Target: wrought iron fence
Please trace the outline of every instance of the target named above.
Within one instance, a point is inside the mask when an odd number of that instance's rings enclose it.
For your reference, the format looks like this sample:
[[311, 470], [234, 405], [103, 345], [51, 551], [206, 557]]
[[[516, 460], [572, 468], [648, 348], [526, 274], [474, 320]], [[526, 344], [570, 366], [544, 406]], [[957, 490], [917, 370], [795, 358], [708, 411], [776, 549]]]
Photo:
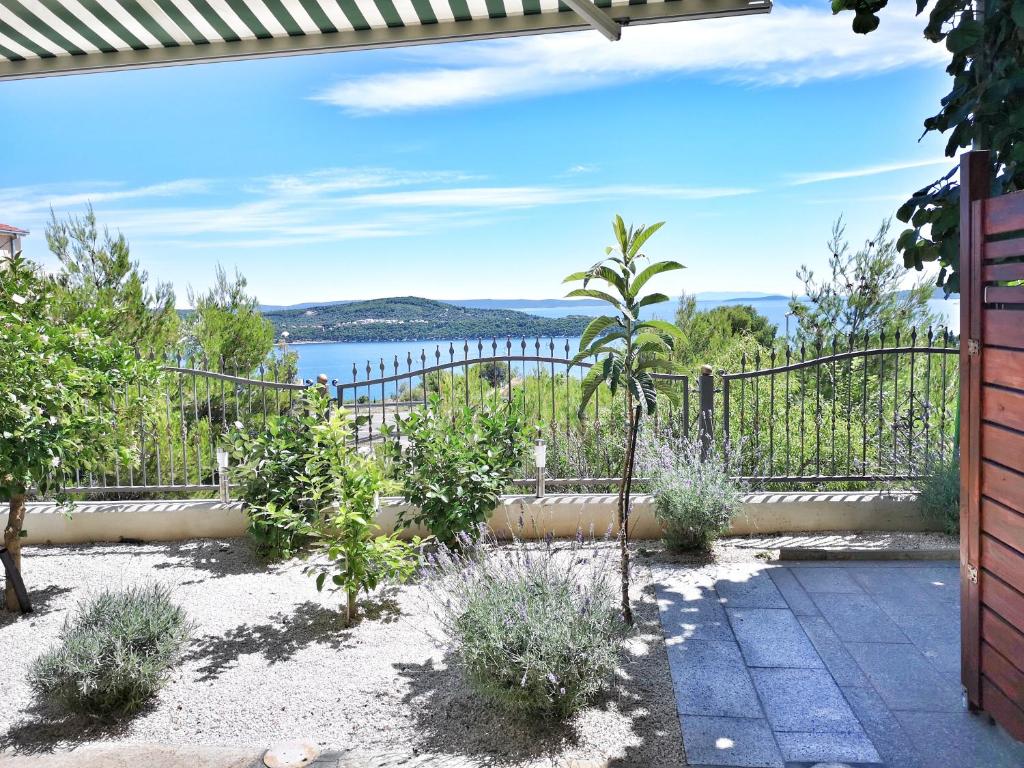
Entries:
[[[264, 427], [271, 415], [290, 413], [301, 401], [300, 392], [312, 385], [330, 392], [335, 403], [366, 419], [353, 439], [364, 448], [382, 440], [381, 426], [435, 398], [441, 408], [475, 407], [488, 402], [518, 409], [548, 443], [547, 488], [580, 489], [614, 487], [621, 470], [625, 402], [600, 389], [581, 417], [578, 413], [582, 380], [594, 360], [574, 361], [570, 340], [508, 338], [423, 349], [418, 357], [354, 365], [346, 382], [321, 375], [318, 382], [289, 380], [276, 366], [245, 376], [176, 363], [162, 368], [156, 392], [124, 392], [125, 403], [148, 394], [149, 406], [132, 422], [136, 460], [98, 473], [72, 472], [67, 479], [68, 492], [95, 496], [206, 492], [218, 489], [217, 446], [234, 423]], [[740, 359], [739, 370], [659, 375], [659, 409], [647, 428], [699, 441], [705, 454], [721, 451], [736, 476], [753, 483], [788, 485], [910, 481], [928, 473], [931, 464], [949, 458], [956, 422], [958, 373], [957, 339], [946, 330], [902, 338], [847, 337], [795, 348], [781, 342], [773, 350]], [[520, 485], [534, 486], [533, 466], [525, 459]]]

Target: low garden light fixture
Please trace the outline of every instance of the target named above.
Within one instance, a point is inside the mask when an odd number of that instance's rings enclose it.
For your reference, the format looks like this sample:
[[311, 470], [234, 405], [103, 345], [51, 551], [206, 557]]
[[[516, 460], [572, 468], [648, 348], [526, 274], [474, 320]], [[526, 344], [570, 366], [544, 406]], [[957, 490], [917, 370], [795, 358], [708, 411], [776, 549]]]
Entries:
[[216, 458], [218, 470], [218, 476], [220, 496], [221, 502], [225, 503], [229, 501], [228, 486], [228, 480], [229, 454], [227, 450], [219, 446], [216, 451]]
[[536, 497], [542, 497], [545, 493], [545, 484], [547, 453], [546, 441], [541, 438], [536, 438], [534, 445], [534, 461], [536, 469]]

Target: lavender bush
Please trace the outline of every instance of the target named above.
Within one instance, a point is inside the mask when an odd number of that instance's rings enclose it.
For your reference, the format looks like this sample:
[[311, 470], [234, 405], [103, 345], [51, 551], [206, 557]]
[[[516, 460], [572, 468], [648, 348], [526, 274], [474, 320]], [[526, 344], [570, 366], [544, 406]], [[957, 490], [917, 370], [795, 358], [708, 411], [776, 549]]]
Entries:
[[716, 538], [726, 531], [741, 498], [742, 488], [730, 476], [724, 459], [716, 450], [702, 463], [700, 456], [700, 447], [697, 441], [662, 433], [655, 433], [646, 441], [641, 459], [642, 469], [651, 479], [651, 489], [655, 499], [655, 515], [663, 525], [666, 544], [671, 548], [679, 550], [708, 549]]
[[602, 687], [616, 666], [624, 626], [619, 616], [616, 587], [613, 580], [615, 549], [613, 541], [590, 546], [581, 534], [568, 545], [555, 547], [549, 537], [544, 544], [531, 545], [518, 541], [501, 546], [483, 529], [476, 544], [468, 534], [460, 534], [458, 551], [443, 545], [428, 557], [423, 570], [441, 624], [453, 644], [471, 684], [484, 696], [508, 710], [529, 715], [566, 716], [586, 705]]

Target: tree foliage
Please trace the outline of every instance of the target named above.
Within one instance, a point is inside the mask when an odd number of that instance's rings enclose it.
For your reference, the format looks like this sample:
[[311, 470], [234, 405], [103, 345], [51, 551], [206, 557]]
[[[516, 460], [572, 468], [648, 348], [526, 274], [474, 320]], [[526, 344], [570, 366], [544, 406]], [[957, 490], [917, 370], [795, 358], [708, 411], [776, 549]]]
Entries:
[[697, 310], [695, 297], [683, 293], [680, 299], [674, 322], [682, 331], [682, 339], [675, 343], [674, 356], [682, 369], [689, 370], [704, 363], [719, 367], [723, 358], [731, 357], [731, 351], [739, 338], [751, 338], [762, 347], [769, 348], [773, 345], [777, 332], [777, 327], [750, 305], [741, 304], [723, 305], [707, 310]]
[[[1024, 0], [981, 0], [983, 14], [976, 12], [977, 0], [916, 0], [918, 16], [931, 6], [923, 35], [935, 44], [944, 43], [951, 56], [946, 71], [954, 79], [949, 93], [942, 99], [939, 111], [924, 121], [925, 134], [934, 131], [947, 135], [946, 156], [954, 157], [961, 148], [973, 146], [991, 151], [995, 173], [992, 194], [1000, 194], [1024, 189]], [[914, 193], [896, 214], [899, 220], [910, 225], [899, 237], [897, 245], [907, 267], [922, 269], [924, 263], [938, 261], [941, 267], [937, 282], [949, 293], [959, 291], [959, 189], [955, 166], [939, 179]], [[879, 14], [888, 4], [888, 0], [832, 0], [832, 12], [853, 11], [853, 31], [863, 34], [873, 32], [880, 24]]]
[[106, 229], [100, 232], [93, 209], [90, 205], [83, 216], [58, 219], [54, 213], [46, 230], [46, 239], [51, 252], [59, 259], [60, 269], [56, 276], [56, 296], [63, 306], [62, 311], [72, 322], [99, 306], [107, 310], [103, 325], [95, 329], [104, 335], [114, 336], [138, 350], [142, 355], [160, 355], [177, 343], [180, 325], [175, 306], [175, 294], [170, 283], [158, 283], [150, 290], [148, 273], [140, 269], [138, 261], [131, 258], [128, 241], [119, 232], [115, 238]]
[[890, 221], [883, 221], [874, 236], [855, 251], [849, 246], [843, 222], [840, 218], [834, 225], [828, 245], [830, 274], [821, 280], [804, 264], [796, 274], [803, 283], [808, 302], [791, 299], [790, 309], [798, 319], [797, 340], [811, 344], [839, 335], [859, 337], [866, 335], [877, 337], [883, 334], [891, 338], [898, 332], [907, 335], [913, 328], [922, 329], [938, 321], [927, 305], [935, 289], [925, 279], [919, 279], [906, 289], [902, 288], [908, 272], [900, 262], [895, 241], [889, 235]]
[[228, 372], [246, 375], [255, 370], [267, 357], [273, 348], [274, 336], [273, 326], [261, 313], [257, 299], [247, 292], [247, 279], [236, 269], [233, 281], [221, 265], [216, 266], [214, 285], [207, 292], [197, 295], [189, 289], [189, 302], [194, 308], [187, 321], [188, 354], [206, 360], [212, 366], [222, 366]]
[[[110, 465], [131, 466], [138, 462], [131, 435], [118, 425], [136, 417], [123, 411], [123, 393], [130, 385], [145, 393], [154, 372], [126, 343], [108, 335], [113, 310], [107, 305], [84, 306], [70, 319], [61, 315], [60, 287], [19, 254], [0, 262], [0, 395], [0, 498], [10, 501], [11, 510], [4, 533], [4, 543], [20, 566], [19, 543], [24, 515], [24, 496], [30, 491], [61, 493], [67, 468], [73, 467], [84, 473], [99, 472]], [[8, 584], [7, 608], [17, 605]]]
[[[606, 248], [606, 257], [587, 270], [571, 274], [562, 282], [582, 282], [582, 287], [570, 291], [566, 296], [596, 299], [609, 305], [616, 314], [596, 317], [584, 331], [574, 363], [596, 360], [583, 380], [578, 416], [584, 418], [587, 406], [600, 386], [607, 386], [613, 397], [621, 390], [625, 393], [627, 420], [626, 450], [618, 499], [618, 521], [621, 557], [621, 591], [623, 619], [632, 625], [632, 614], [629, 597], [628, 519], [637, 439], [642, 417], [654, 413], [657, 407], [659, 385], [653, 374], [672, 371], [676, 366], [672, 358], [674, 345], [682, 336], [680, 329], [670, 322], [658, 320], [640, 321], [641, 309], [670, 300], [665, 294], [655, 292], [644, 294], [643, 289], [651, 279], [662, 273], [683, 269], [683, 265], [674, 261], [651, 262], [641, 269], [647, 258], [641, 249], [663, 225], [663, 221], [650, 226], [626, 227], [620, 215], [613, 222], [615, 244]], [[596, 282], [601, 288], [589, 287]]]

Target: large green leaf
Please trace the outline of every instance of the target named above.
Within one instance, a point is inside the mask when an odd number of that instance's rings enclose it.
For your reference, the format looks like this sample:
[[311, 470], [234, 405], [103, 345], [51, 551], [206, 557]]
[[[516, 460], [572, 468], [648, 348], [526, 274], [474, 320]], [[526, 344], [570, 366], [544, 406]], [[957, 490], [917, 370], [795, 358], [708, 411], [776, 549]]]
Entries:
[[661, 320], [649, 320], [638, 323], [634, 327], [635, 330], [640, 331], [647, 329], [654, 330], [667, 335], [677, 340], [681, 341], [685, 341], [685, 335], [678, 326], [670, 322]]
[[652, 278], [660, 273], [685, 269], [685, 266], [675, 261], [670, 260], [652, 263], [637, 275], [631, 285], [631, 298], [636, 298], [646, 283]]
[[644, 307], [666, 302], [670, 300], [667, 295], [660, 293], [653, 293], [646, 296], [635, 305], [635, 309], [639, 310]]
[[586, 408], [596, 391], [604, 381], [604, 367], [600, 365], [593, 365], [584, 378], [581, 384], [581, 402], [577, 412], [579, 418], [584, 418]]
[[568, 298], [577, 297], [594, 298], [605, 302], [611, 305], [621, 312], [625, 309], [620, 301], [605, 292], [599, 290], [586, 288], [579, 288], [571, 291], [565, 296]]
[[618, 319], [610, 316], [599, 316], [590, 322], [582, 334], [579, 345], [581, 350], [589, 346], [592, 341], [605, 330], [609, 328], [621, 325]]
[[650, 237], [654, 234], [666, 223], [662, 221], [641, 229], [637, 233], [630, 244], [627, 255], [632, 259], [637, 257], [642, 247]]

